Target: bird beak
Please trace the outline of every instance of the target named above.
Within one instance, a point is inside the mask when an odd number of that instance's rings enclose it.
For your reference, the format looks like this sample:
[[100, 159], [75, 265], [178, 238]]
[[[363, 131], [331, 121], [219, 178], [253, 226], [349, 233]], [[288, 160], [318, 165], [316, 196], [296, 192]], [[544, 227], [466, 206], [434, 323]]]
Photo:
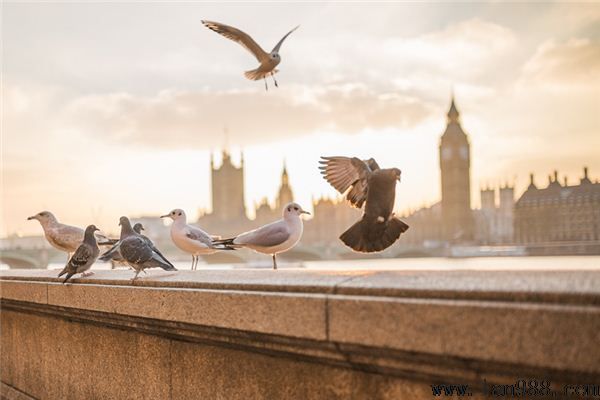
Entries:
[[311, 215], [311, 213], [307, 211], [302, 210], [300, 213], [303, 214]]
[[164, 215], [160, 216], [160, 218], [164, 218], [169, 217], [169, 214]]
[[36, 219], [35, 216], [31, 216], [27, 218], [27, 220], [31, 220]]

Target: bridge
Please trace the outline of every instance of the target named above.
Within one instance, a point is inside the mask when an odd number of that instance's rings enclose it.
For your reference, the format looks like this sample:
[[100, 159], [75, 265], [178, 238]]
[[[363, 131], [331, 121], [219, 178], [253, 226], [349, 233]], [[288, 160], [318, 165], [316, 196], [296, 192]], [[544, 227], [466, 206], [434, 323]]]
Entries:
[[0, 251], [0, 262], [7, 265], [12, 269], [45, 269], [48, 265], [50, 258], [50, 251], [47, 249], [31, 249], [27, 250], [23, 249], [9, 249]]

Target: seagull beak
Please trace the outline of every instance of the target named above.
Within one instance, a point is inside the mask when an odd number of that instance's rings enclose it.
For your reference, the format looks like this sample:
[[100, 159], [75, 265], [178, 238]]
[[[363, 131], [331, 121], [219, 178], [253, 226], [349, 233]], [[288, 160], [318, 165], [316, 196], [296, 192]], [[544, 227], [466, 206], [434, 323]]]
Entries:
[[311, 213], [307, 211], [302, 210], [300, 213], [303, 214], [311, 215]]
[[164, 215], [160, 216], [160, 218], [164, 218], [169, 217], [169, 214]]
[[27, 218], [27, 220], [31, 220], [36, 219], [35, 216], [31, 216]]

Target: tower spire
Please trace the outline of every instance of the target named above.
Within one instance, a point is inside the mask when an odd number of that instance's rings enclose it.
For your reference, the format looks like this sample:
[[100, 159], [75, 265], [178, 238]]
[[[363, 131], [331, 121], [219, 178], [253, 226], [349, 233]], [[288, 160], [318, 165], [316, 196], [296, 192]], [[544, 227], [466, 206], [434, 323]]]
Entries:
[[456, 107], [455, 102], [454, 92], [452, 91], [450, 108], [447, 115], [448, 117], [448, 121], [458, 123], [459, 117], [459, 113]]

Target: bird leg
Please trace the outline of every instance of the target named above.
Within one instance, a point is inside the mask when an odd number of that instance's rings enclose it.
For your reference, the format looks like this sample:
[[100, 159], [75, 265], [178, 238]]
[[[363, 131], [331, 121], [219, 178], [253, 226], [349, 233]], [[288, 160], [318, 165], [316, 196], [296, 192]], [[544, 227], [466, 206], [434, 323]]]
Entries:
[[265, 90], [268, 91], [268, 86], [267, 84], [266, 75], [262, 78], [264, 78], [265, 86]]
[[272, 255], [273, 263], [273, 269], [276, 270], [277, 270], [277, 268], [276, 255], [274, 254]]
[[278, 87], [278, 84], [275, 77], [273, 72], [271, 72], [271, 75], [274, 81], [275, 86]]
[[86, 271], [82, 273], [81, 276], [82, 277], [91, 276], [89, 275], [94, 275], [94, 272], [92, 271]]
[[137, 270], [136, 268], [136, 272], [134, 276], [131, 281], [133, 283], [138, 276], [138, 274], [139, 274], [141, 270]]

